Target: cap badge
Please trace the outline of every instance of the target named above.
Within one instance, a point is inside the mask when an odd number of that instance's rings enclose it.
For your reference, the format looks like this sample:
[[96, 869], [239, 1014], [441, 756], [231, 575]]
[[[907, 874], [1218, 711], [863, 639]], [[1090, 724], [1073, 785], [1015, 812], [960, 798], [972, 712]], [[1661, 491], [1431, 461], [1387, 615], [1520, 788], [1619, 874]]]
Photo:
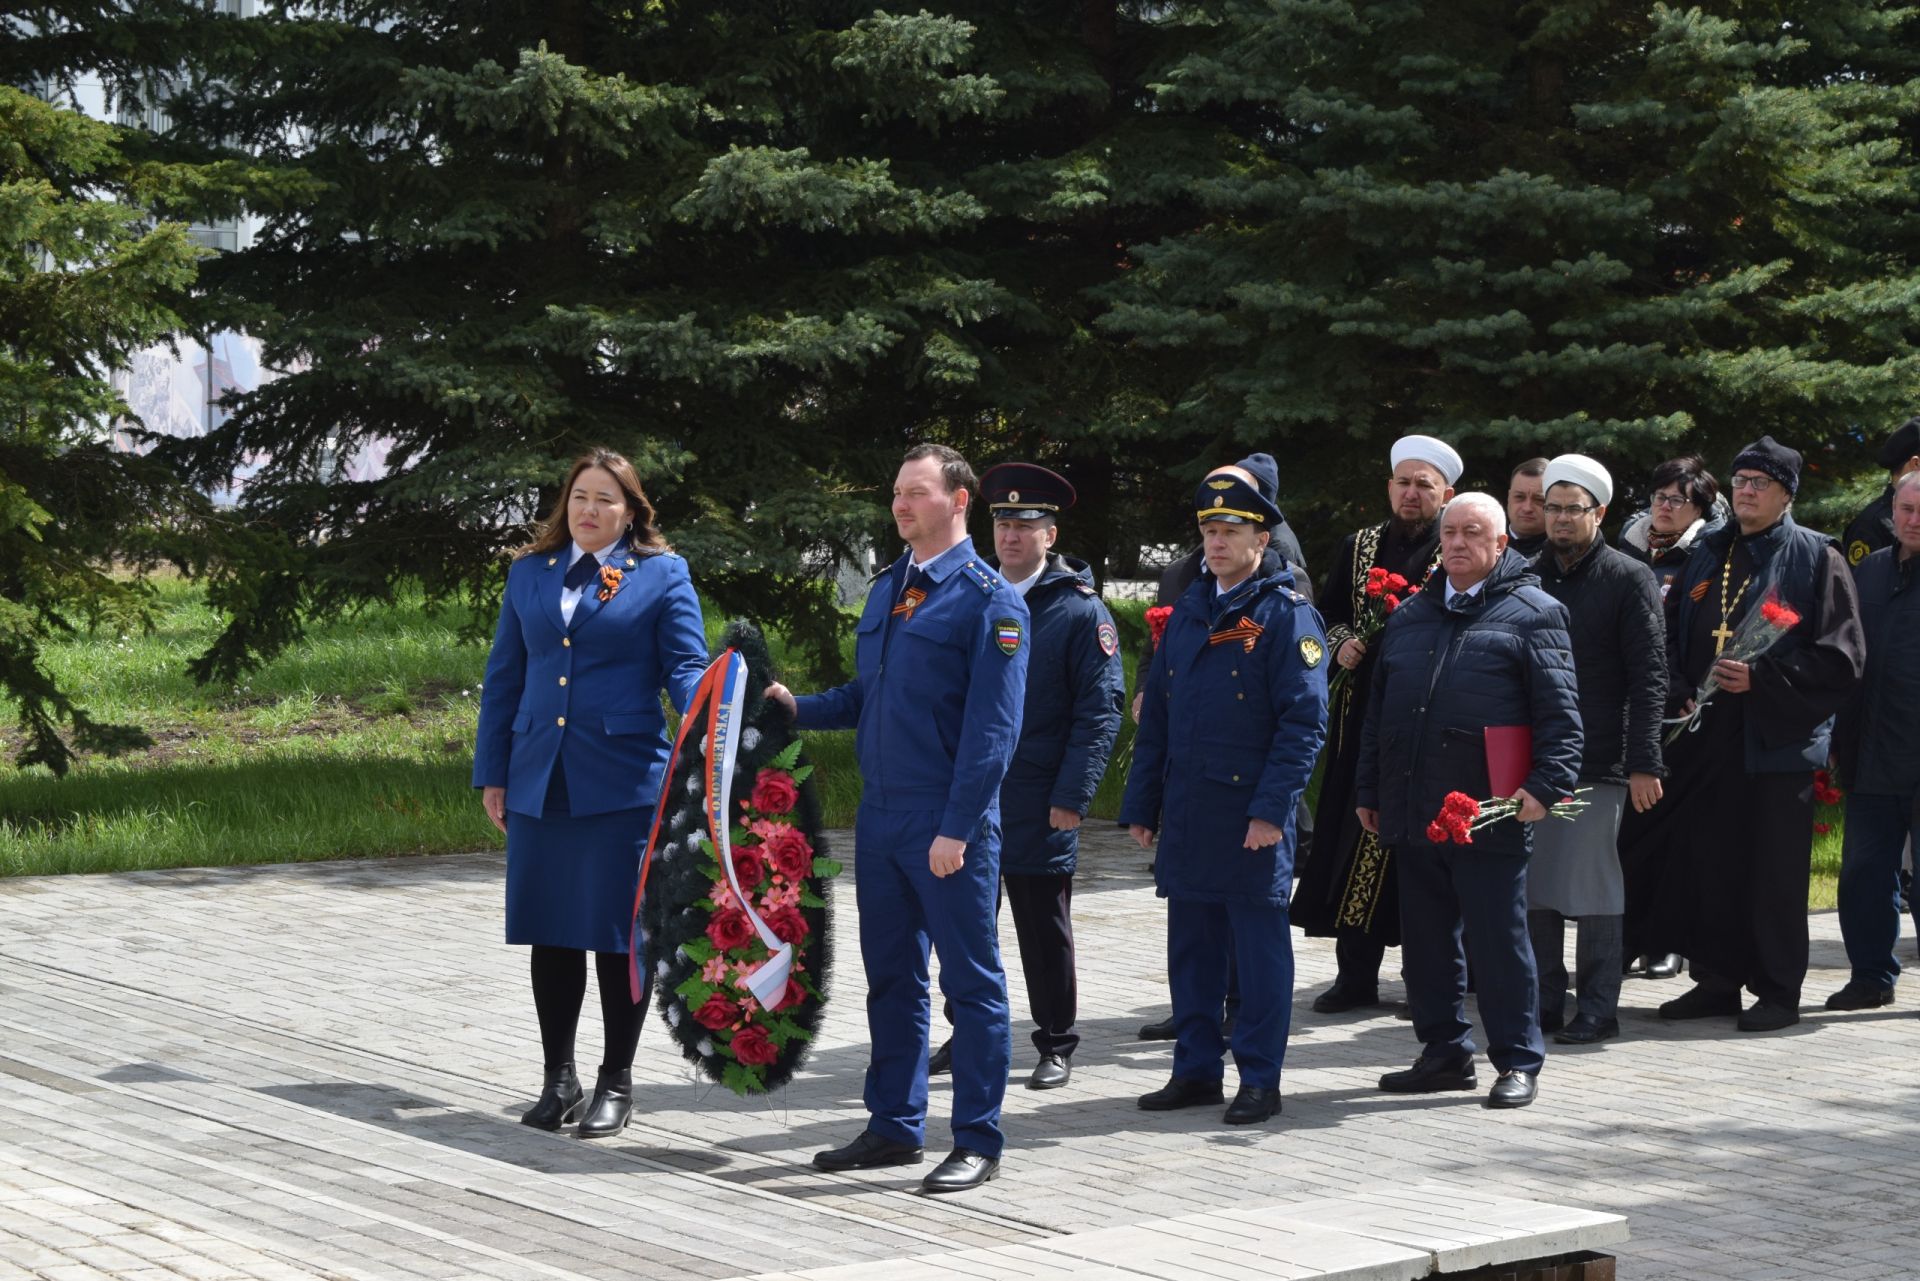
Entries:
[[1018, 491], [1011, 491], [1008, 495], [1008, 502], [1017, 503], [1020, 499], [1020, 495]]
[[1214, 507], [1220, 507], [1224, 506], [1225, 500], [1224, 496], [1216, 495], [1214, 502]]
[[1212, 480], [1207, 482], [1209, 487], [1217, 491], [1223, 491], [1231, 488], [1234, 482], [1231, 478], [1223, 478]]

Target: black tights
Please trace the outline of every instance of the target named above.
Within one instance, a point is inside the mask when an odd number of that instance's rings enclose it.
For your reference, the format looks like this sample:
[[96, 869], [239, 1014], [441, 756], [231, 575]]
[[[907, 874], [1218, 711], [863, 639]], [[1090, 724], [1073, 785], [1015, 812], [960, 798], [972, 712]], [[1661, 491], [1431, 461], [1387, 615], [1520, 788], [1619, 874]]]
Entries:
[[[535, 945], [531, 949], [531, 978], [546, 1067], [550, 1070], [575, 1060], [575, 1037], [586, 988], [585, 952], [577, 949]], [[639, 1002], [630, 1000], [627, 953], [593, 953], [605, 1031], [605, 1046], [601, 1068], [608, 1071], [631, 1070], [651, 988], [651, 975], [643, 975], [643, 993]]]

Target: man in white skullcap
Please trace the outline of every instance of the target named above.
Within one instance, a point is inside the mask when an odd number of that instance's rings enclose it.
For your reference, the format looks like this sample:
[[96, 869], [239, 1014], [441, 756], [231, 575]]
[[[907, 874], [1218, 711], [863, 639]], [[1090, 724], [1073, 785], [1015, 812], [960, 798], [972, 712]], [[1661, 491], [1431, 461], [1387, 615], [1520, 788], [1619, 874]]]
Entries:
[[[1540, 983], [1541, 1030], [1562, 1044], [1588, 1044], [1618, 1036], [1625, 896], [1617, 839], [1625, 804], [1645, 812], [1662, 794], [1661, 720], [1666, 692], [1665, 629], [1658, 586], [1649, 567], [1607, 544], [1600, 527], [1614, 488], [1603, 465], [1584, 455], [1566, 454], [1549, 460], [1543, 475], [1547, 544], [1531, 563], [1543, 589], [1564, 605], [1570, 615], [1573, 656], [1585, 742], [1578, 780], [1589, 806], [1573, 820], [1554, 819], [1536, 824], [1528, 873], [1528, 922]], [[1565, 922], [1578, 920], [1575, 972], [1576, 1015], [1566, 1022]]]
[[1335, 983], [1312, 1002], [1315, 1013], [1332, 1014], [1377, 1005], [1379, 974], [1386, 948], [1400, 944], [1397, 875], [1387, 849], [1358, 823], [1352, 793], [1372, 673], [1368, 640], [1360, 634], [1370, 619], [1380, 617], [1380, 600], [1367, 592], [1370, 570], [1383, 570], [1417, 586], [1428, 578], [1438, 561], [1437, 518], [1464, 469], [1460, 455], [1447, 443], [1427, 435], [1410, 435], [1393, 444], [1388, 488], [1389, 520], [1347, 536], [1318, 596], [1336, 672], [1346, 672], [1330, 701], [1326, 757], [1310, 849], [1294, 895], [1290, 919], [1312, 937], [1335, 937], [1338, 971]]

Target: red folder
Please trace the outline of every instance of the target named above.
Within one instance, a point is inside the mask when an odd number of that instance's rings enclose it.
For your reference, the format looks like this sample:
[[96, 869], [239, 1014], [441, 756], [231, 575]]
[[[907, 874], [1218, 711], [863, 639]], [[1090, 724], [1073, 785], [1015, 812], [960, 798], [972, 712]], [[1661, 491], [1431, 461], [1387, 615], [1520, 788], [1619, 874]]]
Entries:
[[1532, 757], [1531, 728], [1522, 726], [1487, 726], [1483, 732], [1491, 795], [1500, 798], [1510, 797], [1521, 788], [1531, 771]]

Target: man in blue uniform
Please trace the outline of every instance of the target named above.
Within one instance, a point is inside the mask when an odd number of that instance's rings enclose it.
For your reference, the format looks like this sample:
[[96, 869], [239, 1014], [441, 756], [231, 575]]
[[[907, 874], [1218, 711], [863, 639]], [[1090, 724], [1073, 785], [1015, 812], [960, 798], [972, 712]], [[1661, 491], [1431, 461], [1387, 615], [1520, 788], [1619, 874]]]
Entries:
[[1318, 614], [1294, 588], [1290, 569], [1263, 560], [1279, 510], [1244, 476], [1217, 473], [1202, 481], [1195, 500], [1207, 568], [1173, 607], [1149, 676], [1120, 820], [1144, 848], [1160, 841], [1154, 869], [1159, 895], [1168, 899], [1168, 970], [1176, 1030], [1173, 1076], [1166, 1086], [1138, 1100], [1144, 1110], [1167, 1110], [1222, 1102], [1226, 1041], [1221, 1030], [1230, 928], [1243, 999], [1230, 1041], [1241, 1085], [1224, 1118], [1230, 1124], [1262, 1123], [1280, 1110], [1279, 1080], [1290, 1022], [1294, 962], [1286, 907], [1292, 884], [1296, 811], [1324, 737], [1326, 717], [1326, 642]]
[[922, 1160], [927, 1096], [930, 944], [941, 956], [941, 988], [956, 1010], [952, 1154], [922, 1182], [928, 1193], [966, 1190], [996, 1177], [1003, 1141], [999, 1119], [1011, 1057], [1009, 1013], [995, 920], [1000, 848], [998, 792], [1018, 738], [1029, 650], [1029, 612], [1020, 595], [978, 557], [964, 530], [978, 482], [966, 460], [944, 445], [921, 445], [908, 452], [895, 480], [891, 513], [910, 550], [877, 578], [857, 627], [855, 680], [837, 689], [797, 699], [777, 683], [766, 692], [793, 712], [801, 729], [857, 728], [856, 747], [865, 787], [856, 820], [856, 886], [872, 1048], [864, 1095], [870, 1124], [852, 1144], [815, 1155], [815, 1167], [832, 1171], [915, 1164]]
[[[1003, 828], [1001, 882], [1012, 909], [1040, 1057], [1027, 1088], [1052, 1089], [1067, 1084], [1077, 1044], [1077, 981], [1071, 921], [1072, 882], [1077, 860], [1078, 831], [1104, 774], [1121, 718], [1125, 691], [1116, 626], [1094, 587], [1089, 565], [1051, 551], [1059, 535], [1058, 516], [1073, 506], [1077, 494], [1064, 478], [1035, 464], [1011, 463], [994, 467], [982, 478], [983, 491], [993, 518], [996, 556], [991, 563], [1025, 600], [1032, 618], [1032, 642], [1020, 739], [1000, 793]], [[951, 1039], [929, 1061], [932, 1074], [950, 1070]]]

